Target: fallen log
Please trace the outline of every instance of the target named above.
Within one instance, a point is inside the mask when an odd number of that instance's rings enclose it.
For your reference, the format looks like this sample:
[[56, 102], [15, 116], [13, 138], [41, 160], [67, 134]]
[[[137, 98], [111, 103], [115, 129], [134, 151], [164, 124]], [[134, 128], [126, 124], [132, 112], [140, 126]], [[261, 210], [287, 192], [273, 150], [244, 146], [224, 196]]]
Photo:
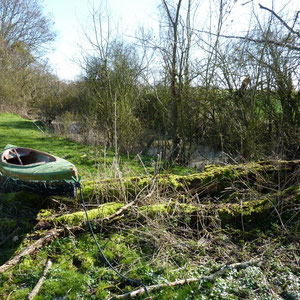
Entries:
[[[279, 204], [282, 215], [288, 210], [293, 213], [292, 207], [299, 204], [300, 200], [300, 186], [293, 186], [276, 193], [270, 193], [265, 195], [255, 194], [254, 199], [233, 202], [221, 202], [197, 203], [193, 202], [189, 203], [180, 203], [181, 199], [140, 206], [135, 206], [134, 213], [134, 217], [140, 220], [151, 218], [153, 219], [159, 216], [182, 218], [185, 220], [190, 216], [190, 226], [193, 228], [195, 224], [206, 223], [212, 216], [217, 218], [222, 225], [233, 224], [244, 226], [240, 223], [255, 222], [262, 220], [266, 220], [270, 216], [276, 216], [276, 211]], [[90, 220], [95, 220], [104, 225], [121, 216], [130, 215], [133, 213], [130, 209], [139, 201], [136, 199], [128, 204], [112, 202], [102, 204], [98, 207], [87, 211]], [[86, 224], [86, 217], [83, 211], [73, 213], [64, 215], [55, 218], [45, 219], [57, 225], [70, 226], [79, 226], [84, 227]]]
[[[108, 223], [118, 217], [126, 211], [135, 204], [141, 200], [138, 194], [134, 200], [129, 203], [125, 204], [124, 203], [112, 202], [99, 205], [97, 208], [87, 211], [87, 215], [90, 220], [96, 219], [104, 223]], [[63, 224], [71, 226], [79, 226], [86, 225], [86, 215], [84, 211], [76, 212], [59, 216], [60, 217], [45, 219], [48, 221], [50, 221], [56, 224]], [[152, 194], [150, 193], [143, 198], [144, 199], [148, 198]]]
[[[115, 214], [117, 214], [119, 210], [123, 211], [124, 203], [121, 203], [112, 202], [104, 204], [98, 206], [97, 208], [93, 209], [87, 211], [89, 219], [92, 220], [96, 220], [94, 219], [101, 221], [102, 219], [106, 219], [108, 220], [112, 218], [114, 218]], [[54, 218], [46, 218], [41, 220], [45, 220], [50, 221], [57, 225], [61, 224], [71, 226], [84, 226], [86, 222], [86, 218], [85, 213], [84, 211], [78, 211], [76, 212], [62, 215], [58, 217]]]
[[262, 222], [266, 222], [271, 218], [278, 218], [278, 207], [280, 207], [280, 218], [286, 215], [288, 219], [297, 215], [298, 211], [293, 208], [299, 206], [300, 200], [300, 186], [294, 186], [279, 192], [262, 195], [258, 195], [256, 199], [233, 203], [228, 202], [222, 203], [215, 202], [211, 203], [181, 203], [177, 201], [162, 202], [137, 208], [138, 216], [141, 220], [149, 218], [154, 219], [157, 217], [165, 216], [166, 219], [171, 217], [182, 223], [187, 224], [192, 228], [196, 228], [200, 229], [204, 226], [208, 225], [214, 220], [222, 227], [228, 224], [241, 228], [247, 224], [254, 224], [258, 225]]
[[[274, 209], [276, 204], [270, 195], [254, 201], [246, 201], [241, 205], [237, 203], [203, 204], [199, 205], [180, 203], [172, 201], [167, 203], [162, 203], [138, 207], [137, 206], [138, 218], [154, 218], [157, 214], [166, 216], [166, 218], [171, 215], [177, 217], [184, 216], [184, 218], [190, 215], [190, 226], [198, 222], [199, 212], [202, 217], [204, 211], [206, 217], [213, 215], [218, 217], [222, 225], [235, 222], [239, 222], [248, 220], [257, 222], [258, 218], [265, 219]], [[104, 224], [110, 222], [124, 213], [135, 204], [135, 200], [126, 205], [119, 203], [108, 203], [101, 205], [101, 209], [92, 210], [88, 211], [89, 218], [98, 220]], [[0, 267], [0, 273], [4, 272], [18, 263], [23, 256], [31, 254], [45, 244], [52, 241], [65, 231], [63, 228], [52, 228], [48, 233], [10, 260]], [[60, 216], [57, 221], [64, 225], [73, 225], [67, 229], [71, 232], [77, 232], [79, 227], [74, 225], [86, 226], [86, 220], [83, 212], [75, 212], [77, 213]], [[300, 189], [298, 185], [281, 192], [279, 196], [286, 196], [281, 199], [281, 205], [286, 205], [290, 206], [300, 201]], [[111, 213], [107, 215], [103, 215], [103, 211]], [[110, 208], [108, 210], [104, 209], [106, 205]], [[115, 205], [113, 210], [111, 210], [112, 205]], [[279, 195], [277, 194], [272, 197], [278, 197]], [[204, 223], [202, 219], [200, 223]]]
[[[208, 195], [218, 194], [226, 188], [231, 186], [233, 182], [244, 182], [250, 186], [259, 190], [263, 188], [266, 183], [270, 183], [283, 186], [288, 180], [291, 174], [298, 170], [300, 165], [300, 160], [288, 161], [279, 161], [269, 161], [255, 162], [235, 165], [217, 166], [210, 165], [206, 167], [204, 171], [194, 174], [182, 176], [169, 174], [162, 174], [156, 175], [155, 181], [159, 190], [163, 193], [167, 191], [174, 192], [196, 194], [202, 197]], [[119, 201], [124, 198], [124, 187], [126, 192], [126, 199], [133, 199], [144, 189], [153, 184], [153, 176], [148, 175], [140, 177], [130, 177], [118, 179], [108, 179], [96, 181], [89, 181], [83, 182], [83, 194], [85, 199], [88, 199], [88, 202], [96, 202], [100, 203], [114, 201]]]

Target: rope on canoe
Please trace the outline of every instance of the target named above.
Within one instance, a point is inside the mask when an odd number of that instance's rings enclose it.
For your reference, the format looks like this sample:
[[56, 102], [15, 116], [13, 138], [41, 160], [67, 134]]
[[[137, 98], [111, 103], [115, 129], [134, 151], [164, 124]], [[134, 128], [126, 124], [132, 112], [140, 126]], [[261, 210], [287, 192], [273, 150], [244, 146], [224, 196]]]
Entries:
[[95, 235], [90, 221], [88, 215], [83, 195], [82, 190], [81, 182], [81, 177], [80, 175], [78, 180], [74, 177], [72, 177], [75, 183], [75, 187], [79, 189], [82, 204], [86, 217], [89, 228], [92, 236], [96, 244], [98, 249], [108, 266], [117, 274], [123, 279], [124, 279], [131, 283], [142, 286], [144, 288], [145, 292], [150, 299], [151, 299], [150, 295], [146, 286], [141, 282], [140, 281], [131, 279], [122, 274], [112, 266], [112, 265], [108, 260], [105, 255], [98, 242]]

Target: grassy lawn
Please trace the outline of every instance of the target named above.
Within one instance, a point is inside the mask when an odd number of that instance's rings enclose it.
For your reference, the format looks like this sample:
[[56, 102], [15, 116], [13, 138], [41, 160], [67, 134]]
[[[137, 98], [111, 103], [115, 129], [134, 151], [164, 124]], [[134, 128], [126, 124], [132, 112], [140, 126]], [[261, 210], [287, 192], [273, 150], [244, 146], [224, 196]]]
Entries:
[[[95, 173], [97, 169], [97, 164], [98, 162], [96, 157], [91, 158], [91, 155], [95, 154], [95, 149], [91, 150], [86, 146], [63, 138], [55, 137], [46, 133], [42, 133], [34, 123], [34, 122], [25, 119], [17, 115], [9, 114], [0, 114], [0, 148], [3, 148], [7, 144], [11, 144], [23, 147], [31, 148], [50, 153], [57, 156], [67, 159], [77, 166], [80, 173], [84, 176], [88, 176]], [[106, 158], [108, 162], [112, 162], [112, 153], [108, 153]]]
[[[113, 163], [114, 159], [114, 152], [110, 150], [105, 151], [100, 147], [95, 147], [84, 145], [66, 138], [58, 137], [47, 133], [43, 133], [31, 120], [27, 120], [17, 115], [5, 113], [0, 113], [0, 150], [7, 144], [11, 144], [23, 147], [31, 148], [52, 154], [68, 160], [74, 164], [84, 179], [92, 179], [96, 176], [103, 178], [114, 177], [116, 170]], [[150, 157], [142, 157], [142, 163], [137, 156], [118, 155], [118, 164], [123, 176], [134, 176], [145, 175], [147, 171], [151, 174], [154, 170], [155, 160]], [[169, 170], [164, 170], [164, 172], [170, 172], [176, 174], [188, 174], [196, 171], [185, 167], [174, 166]]]

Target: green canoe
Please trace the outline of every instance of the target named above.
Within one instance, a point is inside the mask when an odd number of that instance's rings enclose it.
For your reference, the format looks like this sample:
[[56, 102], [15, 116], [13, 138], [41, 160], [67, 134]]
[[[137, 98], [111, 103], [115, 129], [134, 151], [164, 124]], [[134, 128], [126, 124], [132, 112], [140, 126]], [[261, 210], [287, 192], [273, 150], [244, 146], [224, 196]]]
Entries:
[[75, 196], [75, 187], [72, 177], [77, 178], [77, 169], [73, 164], [61, 158], [39, 151], [33, 149], [20, 147], [8, 144], [0, 154], [0, 192], [10, 192], [23, 190], [52, 195]]

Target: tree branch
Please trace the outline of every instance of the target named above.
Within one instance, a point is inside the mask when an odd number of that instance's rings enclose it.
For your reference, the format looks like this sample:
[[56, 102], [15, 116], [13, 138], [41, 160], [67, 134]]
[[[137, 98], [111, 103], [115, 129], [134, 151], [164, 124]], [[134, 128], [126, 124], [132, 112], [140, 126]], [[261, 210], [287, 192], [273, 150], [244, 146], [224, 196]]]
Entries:
[[28, 295], [27, 300], [32, 300], [38, 293], [42, 285], [46, 278], [46, 276], [52, 265], [52, 261], [49, 259], [47, 259], [43, 273], [39, 280], [33, 289]]
[[[65, 230], [66, 229], [70, 232], [75, 232], [81, 229], [77, 226], [70, 226], [72, 227], [60, 228], [54, 228], [50, 230], [42, 237], [22, 251], [21, 253], [15, 256], [0, 267], [0, 274], [13, 267], [18, 264], [21, 259], [26, 255], [29, 255], [41, 248], [47, 243], [51, 242], [61, 235]], [[137, 202], [137, 198], [135, 200], [122, 207], [114, 213], [100, 220], [106, 223], [110, 222], [114, 219], [122, 214]], [[86, 223], [85, 222], [81, 225], [85, 225]]]
[[4, 272], [17, 264], [25, 255], [29, 255], [36, 251], [36, 250], [41, 248], [44, 245], [49, 242], [50, 242], [55, 239], [63, 232], [64, 232], [64, 229], [60, 229], [54, 228], [50, 230], [49, 230], [46, 235], [39, 239], [31, 245], [23, 250], [21, 253], [15, 256], [0, 267], [0, 274]]
[[300, 47], [294, 45], [283, 43], [277, 41], [271, 40], [266, 40], [256, 39], [245, 36], [241, 36], [225, 35], [217, 34], [210, 32], [197, 30], [197, 32], [204, 33], [215, 36], [217, 36], [230, 39], [239, 39], [248, 41], [260, 44], [264, 44], [268, 43], [279, 46], [291, 49], [292, 50], [300, 51]]
[[[177, 280], [173, 282], [154, 285], [147, 287], [148, 291], [151, 291], [166, 287], [171, 287], [181, 285], [188, 284], [200, 281], [202, 280], [211, 281], [215, 280], [218, 277], [222, 276], [227, 270], [234, 269], [238, 269], [247, 268], [247, 267], [258, 263], [260, 261], [256, 260], [251, 260], [247, 262], [236, 263], [228, 265], [223, 265], [220, 269], [220, 270], [208, 276], [204, 276], [185, 279]], [[127, 293], [113, 297], [110, 298], [110, 300], [121, 299], [130, 298], [138, 296], [144, 293], [145, 292], [144, 288], [142, 288], [131, 292]]]
[[[264, 6], [259, 3], [259, 6], [260, 8], [268, 11], [276, 17], [289, 31], [295, 34], [299, 37], [300, 37], [300, 33], [296, 31], [292, 28], [278, 15], [271, 9], [268, 8]], [[298, 17], [298, 12], [297, 15]]]

